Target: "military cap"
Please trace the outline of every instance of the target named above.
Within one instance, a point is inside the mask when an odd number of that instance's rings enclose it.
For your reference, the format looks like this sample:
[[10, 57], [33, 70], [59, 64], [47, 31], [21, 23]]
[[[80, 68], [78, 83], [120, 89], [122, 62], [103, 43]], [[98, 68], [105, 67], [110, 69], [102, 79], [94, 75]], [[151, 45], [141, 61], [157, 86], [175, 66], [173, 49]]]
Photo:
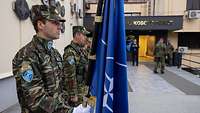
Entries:
[[60, 17], [58, 12], [57, 11], [55, 7], [43, 5], [33, 5], [31, 11], [31, 21], [34, 22], [40, 19], [53, 20], [62, 22], [66, 22], [64, 21], [66, 20]]
[[73, 26], [73, 34], [77, 33], [75, 32], [80, 32], [86, 35], [90, 33], [90, 32], [85, 29], [85, 27], [81, 26]]

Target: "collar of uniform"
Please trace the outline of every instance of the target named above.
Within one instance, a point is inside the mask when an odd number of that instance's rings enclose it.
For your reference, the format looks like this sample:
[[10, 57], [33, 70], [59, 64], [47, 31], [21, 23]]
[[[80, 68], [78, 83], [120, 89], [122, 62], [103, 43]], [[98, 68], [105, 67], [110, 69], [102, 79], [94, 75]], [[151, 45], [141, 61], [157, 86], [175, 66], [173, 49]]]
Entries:
[[74, 48], [75, 47], [80, 53], [81, 47], [78, 43], [74, 43], [72, 40], [71, 44]]
[[[34, 43], [35, 41], [37, 45], [40, 46], [39, 48], [43, 48], [48, 51], [51, 49], [48, 47], [48, 43], [53, 41], [51, 40], [47, 40], [36, 35], [34, 35], [33, 40]], [[40, 45], [38, 45], [38, 44], [39, 44]]]
[[81, 47], [78, 43], [74, 43], [73, 41], [70, 43], [76, 47], [81, 48]]

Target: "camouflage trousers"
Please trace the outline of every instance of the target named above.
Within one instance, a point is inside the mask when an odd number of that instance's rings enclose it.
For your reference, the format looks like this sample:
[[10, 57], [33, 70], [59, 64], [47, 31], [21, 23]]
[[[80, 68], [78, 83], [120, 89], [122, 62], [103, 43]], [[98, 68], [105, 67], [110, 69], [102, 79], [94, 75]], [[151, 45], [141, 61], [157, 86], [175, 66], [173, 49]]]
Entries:
[[156, 57], [155, 60], [155, 66], [154, 71], [158, 72], [157, 71], [157, 69], [160, 68], [160, 71], [163, 72], [164, 72], [165, 66], [165, 57]]
[[[44, 109], [38, 108], [37, 110], [31, 111], [25, 108], [21, 108], [21, 113], [50, 113], [43, 110]], [[73, 108], [62, 108], [58, 109], [52, 113], [73, 113]]]
[[83, 104], [84, 103], [83, 99], [84, 99], [88, 92], [88, 88], [89, 90], [88, 86], [81, 84], [79, 84], [78, 87], [78, 95], [77, 93], [78, 101], [76, 102], [71, 102], [70, 100], [70, 105], [74, 107], [77, 107], [79, 104]]
[[88, 91], [88, 86], [84, 85], [80, 84], [82, 85], [77, 85], [79, 86], [78, 91], [78, 104], [84, 103], [83, 102], [83, 98], [87, 95]]

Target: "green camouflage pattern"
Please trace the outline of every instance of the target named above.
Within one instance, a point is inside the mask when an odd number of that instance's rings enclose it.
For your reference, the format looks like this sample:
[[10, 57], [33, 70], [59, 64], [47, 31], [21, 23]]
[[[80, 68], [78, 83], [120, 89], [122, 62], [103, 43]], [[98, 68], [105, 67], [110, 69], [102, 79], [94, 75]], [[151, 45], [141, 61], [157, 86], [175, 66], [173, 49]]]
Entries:
[[82, 47], [75, 43], [71, 42], [71, 44], [66, 47], [65, 48], [63, 57], [64, 63], [64, 72], [65, 78], [64, 82], [67, 84], [64, 87], [64, 91], [65, 89], [68, 93], [69, 94], [69, 98], [71, 97], [78, 96], [78, 102], [72, 103], [74, 107], [82, 103], [83, 101], [83, 96], [85, 96], [87, 94], [88, 88], [85, 84], [86, 80], [86, 73], [88, 61], [87, 57], [87, 53], [85, 53]]
[[163, 43], [159, 43], [161, 42], [157, 43], [154, 51], [155, 63], [155, 67], [154, 71], [157, 71], [158, 68], [160, 68], [162, 73], [164, 70], [165, 64], [166, 50], [166, 45]]
[[[15, 77], [16, 81], [17, 91], [19, 102], [21, 107], [22, 113], [68, 113], [72, 112], [73, 109], [66, 104], [66, 102], [64, 98], [63, 99], [64, 94], [62, 91], [63, 88], [61, 87], [63, 83], [62, 78], [63, 80], [63, 69], [62, 58], [58, 51], [52, 47], [53, 48], [48, 48], [48, 41], [36, 36], [34, 36], [31, 42], [28, 43], [28, 44], [18, 51], [12, 62], [13, 66], [13, 73]], [[33, 74], [32, 80], [28, 81], [27, 81], [22, 77], [23, 73], [27, 71], [28, 70], [32, 70]]]
[[86, 30], [86, 28], [82, 26], [73, 26], [73, 34], [78, 33], [76, 32], [80, 32], [86, 35], [90, 33], [90, 32]]
[[59, 14], [56, 8], [52, 7], [49, 7], [45, 5], [33, 5], [31, 11], [31, 20], [32, 22], [36, 22], [38, 20], [43, 18], [44, 19], [48, 20], [52, 20], [56, 21], [65, 22], [65, 21]]
[[174, 49], [171, 43], [168, 42], [166, 45], [166, 53], [169, 54], [169, 55], [172, 59], [173, 56], [173, 53]]

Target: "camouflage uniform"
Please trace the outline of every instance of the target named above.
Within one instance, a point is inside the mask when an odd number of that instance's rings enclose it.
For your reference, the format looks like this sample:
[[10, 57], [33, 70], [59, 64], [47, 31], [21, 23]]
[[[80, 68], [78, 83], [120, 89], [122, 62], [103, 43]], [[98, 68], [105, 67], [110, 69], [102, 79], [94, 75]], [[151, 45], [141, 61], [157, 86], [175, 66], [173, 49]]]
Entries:
[[173, 51], [174, 49], [171, 43], [169, 41], [168, 43], [167, 41], [166, 46], [167, 60], [167, 62], [166, 63], [170, 66], [172, 66], [173, 60]]
[[[63, 58], [64, 62], [64, 69], [65, 81], [68, 86], [64, 86], [64, 88], [69, 94], [69, 104], [70, 102], [72, 106], [76, 106], [82, 103], [83, 101], [83, 97], [87, 94], [88, 88], [85, 84], [86, 80], [86, 73], [88, 61], [87, 55], [87, 51], [86, 53], [84, 49], [83, 51], [83, 47], [76, 43], [75, 44], [72, 40], [71, 44], [65, 47], [64, 52]], [[85, 30], [81, 28], [77, 27], [77, 29], [73, 29], [73, 32], [79, 32], [83, 32], [83, 34], [86, 34], [83, 31], [86, 31]], [[70, 98], [76, 96], [78, 97], [78, 102], [74, 102], [70, 101]], [[84, 30], [82, 31], [81, 31], [81, 29]], [[77, 30], [79, 31], [76, 31]]]
[[[52, 47], [53, 41], [51, 40], [46, 40], [41, 37], [35, 35], [32, 40], [32, 41], [28, 43], [28, 44], [18, 51], [12, 62], [13, 66], [13, 73], [15, 77], [16, 81], [17, 91], [19, 101], [21, 108], [21, 112], [24, 113], [71, 113], [73, 109], [71, 107], [67, 106], [63, 97], [62, 87], [63, 69], [62, 58], [58, 51]], [[33, 20], [35, 23], [35, 16], [38, 17], [38, 12], [32, 12], [32, 22]], [[32, 7], [32, 11], [34, 10], [33, 9], [40, 11], [40, 9], [37, 9], [42, 7], [42, 5], [36, 5]], [[52, 13], [48, 11], [44, 13], [46, 18], [53, 19], [55, 20], [55, 19], [47, 15]], [[56, 18], [56, 20], [56, 21], [60, 21], [59, 18]]]
[[159, 43], [161, 42], [157, 43], [154, 51], [155, 61], [155, 65], [154, 72], [157, 73], [157, 68], [160, 68], [161, 69], [161, 73], [164, 73], [165, 62], [166, 50], [166, 45], [163, 43]]
[[22, 113], [65, 113], [63, 110], [67, 111], [71, 108], [67, 106], [66, 107], [64, 99], [62, 97], [62, 93], [61, 82], [63, 75], [63, 70], [62, 59], [60, 55], [57, 50], [53, 48], [49, 49], [47, 48], [48, 41], [47, 41], [36, 36], [35, 35], [33, 39], [31, 42], [21, 49], [20, 49], [13, 60], [13, 74], [15, 75], [17, 86], [17, 90], [19, 101], [20, 104], [22, 109]]

